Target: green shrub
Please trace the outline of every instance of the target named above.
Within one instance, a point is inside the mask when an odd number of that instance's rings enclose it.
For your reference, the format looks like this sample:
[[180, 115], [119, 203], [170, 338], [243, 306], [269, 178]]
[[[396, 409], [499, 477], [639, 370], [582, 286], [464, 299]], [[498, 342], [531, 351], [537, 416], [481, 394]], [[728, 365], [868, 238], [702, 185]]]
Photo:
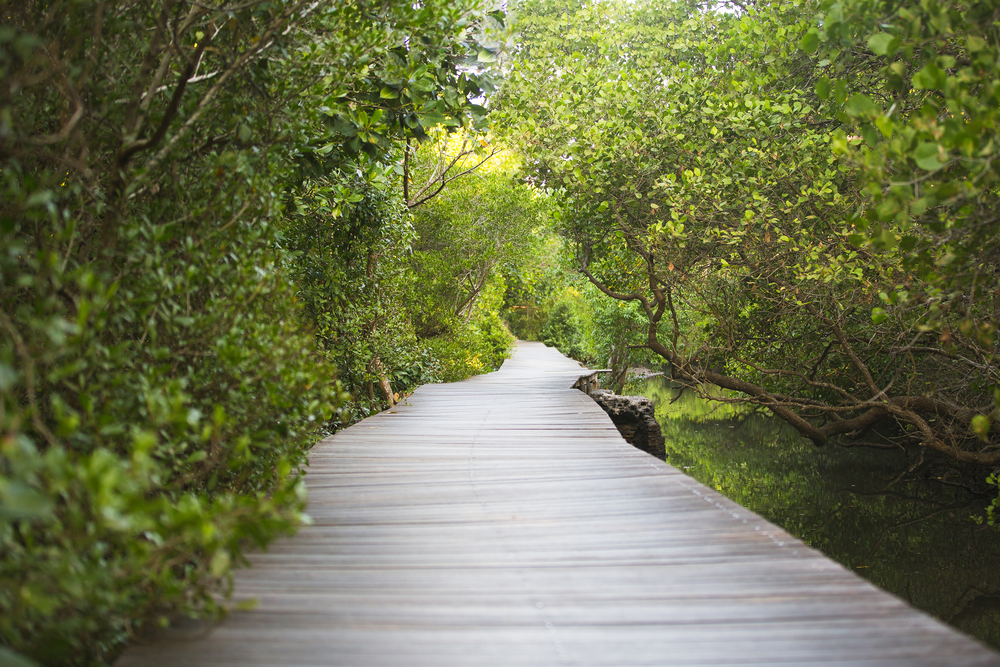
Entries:
[[277, 269], [269, 225], [263, 220], [222, 229], [227, 210], [173, 225], [148, 223], [140, 212], [119, 222], [128, 247], [112, 259], [86, 260], [74, 255], [70, 240], [79, 214], [68, 201], [52, 197], [48, 208], [31, 207], [31, 198], [51, 191], [18, 189], [29, 177], [7, 169], [6, 233], [0, 243], [0, 319], [5, 335], [0, 346], [1, 511], [0, 524], [2, 635], [5, 643], [45, 662], [85, 662], [103, 659], [134, 623], [175, 610], [215, 612], [212, 593], [248, 542], [261, 543], [297, 524], [302, 499], [295, 471], [335, 402], [330, 371], [316, 363], [311, 339], [299, 333], [288, 288]]
[[[370, 183], [355, 177], [319, 179], [304, 186], [296, 196], [296, 211], [286, 216], [281, 241], [292, 253], [291, 268], [304, 317], [328, 360], [336, 367], [340, 380], [353, 399], [338, 414], [337, 425], [349, 424], [384, 409], [388, 401], [380, 386], [384, 380], [394, 394], [409, 392], [417, 385], [438, 380], [425, 347], [418, 340], [400, 298], [406, 288], [408, 251], [415, 235], [398, 189], [377, 178], [378, 163], [363, 162], [374, 176]], [[355, 200], [342, 203], [339, 217], [329, 215], [329, 199], [338, 186], [348, 188]]]
[[552, 308], [545, 324], [542, 328], [539, 335], [542, 342], [551, 347], [556, 347], [559, 351], [568, 356], [581, 361], [586, 360], [589, 356], [586, 347], [582, 320], [569, 302], [565, 300], [560, 300]]
[[498, 309], [502, 299], [503, 289], [502, 281], [498, 280], [486, 288], [477, 300], [468, 318], [451, 317], [444, 323], [445, 331], [436, 336], [426, 339], [424, 343], [437, 363], [435, 374], [444, 382], [458, 381], [473, 375], [496, 371], [510, 354], [515, 339], [499, 316]]
[[[157, 31], [159, 11], [154, 2], [119, 5], [84, 1], [69, 3], [27, 3], [11, 9], [0, 32], [0, 366], [0, 642], [44, 664], [105, 664], [134, 630], [177, 614], [219, 614], [217, 594], [246, 548], [289, 531], [299, 523], [304, 491], [296, 472], [338, 400], [332, 369], [320, 361], [310, 337], [301, 332], [292, 294], [282, 270], [288, 258], [273, 242], [281, 188], [293, 171], [286, 151], [273, 150], [294, 125], [269, 106], [282, 95], [281, 58], [265, 59], [261, 35], [277, 50], [290, 45], [277, 36], [291, 18], [256, 6], [233, 17], [189, 4], [191, 21], [169, 35]], [[217, 75], [195, 82], [187, 51]], [[136, 54], [165, 66], [157, 88], [156, 71], [137, 66]], [[212, 51], [195, 48], [215, 29]], [[183, 49], [168, 49], [171, 38], [184, 43]]]

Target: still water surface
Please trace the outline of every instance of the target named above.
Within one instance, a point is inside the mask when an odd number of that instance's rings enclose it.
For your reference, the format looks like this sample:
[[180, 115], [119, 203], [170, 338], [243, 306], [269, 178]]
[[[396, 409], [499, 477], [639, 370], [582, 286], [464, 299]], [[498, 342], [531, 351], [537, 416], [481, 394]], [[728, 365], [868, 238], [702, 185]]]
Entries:
[[1000, 531], [976, 524], [969, 516], [982, 513], [983, 499], [950, 480], [930, 479], [891, 483], [912, 464], [901, 450], [847, 449], [835, 446], [816, 448], [782, 421], [765, 415], [742, 412], [732, 406], [698, 399], [689, 392], [672, 404], [675, 393], [662, 378], [652, 378], [637, 388], [657, 403], [656, 415], [665, 436], [669, 463], [786, 530], [872, 582], [988, 644], [1000, 650]]

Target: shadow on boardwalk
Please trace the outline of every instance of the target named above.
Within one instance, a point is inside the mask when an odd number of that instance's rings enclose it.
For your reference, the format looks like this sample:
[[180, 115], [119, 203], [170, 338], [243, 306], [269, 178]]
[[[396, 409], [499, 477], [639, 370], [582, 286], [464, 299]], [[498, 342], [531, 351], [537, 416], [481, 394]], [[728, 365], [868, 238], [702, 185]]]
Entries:
[[252, 557], [253, 568], [237, 573], [236, 600], [258, 599], [256, 611], [235, 613], [220, 626], [186, 636], [182, 627], [128, 650], [117, 666], [250, 665], [325, 665], [398, 667], [712, 665], [1000, 665], [1000, 656], [876, 588], [769, 523], [623, 441], [603, 410], [571, 385], [583, 372], [576, 363], [538, 343], [523, 343], [499, 372], [452, 384], [422, 386], [406, 404], [366, 420], [319, 443], [312, 451], [307, 481], [314, 525]]

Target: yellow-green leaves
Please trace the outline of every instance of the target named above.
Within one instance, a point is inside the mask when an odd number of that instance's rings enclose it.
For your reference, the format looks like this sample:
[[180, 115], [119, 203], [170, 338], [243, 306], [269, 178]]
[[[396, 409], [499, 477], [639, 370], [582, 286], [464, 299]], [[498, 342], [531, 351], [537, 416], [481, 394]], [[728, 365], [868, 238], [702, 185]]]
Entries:
[[988, 441], [989, 432], [992, 426], [992, 421], [990, 417], [981, 414], [974, 417], [971, 422], [971, 429], [981, 440]]

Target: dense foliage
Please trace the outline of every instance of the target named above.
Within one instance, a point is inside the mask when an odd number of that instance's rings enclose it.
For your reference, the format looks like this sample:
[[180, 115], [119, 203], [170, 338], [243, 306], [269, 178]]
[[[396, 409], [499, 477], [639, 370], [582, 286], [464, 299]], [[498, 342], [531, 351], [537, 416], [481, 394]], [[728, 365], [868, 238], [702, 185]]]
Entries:
[[501, 320], [500, 313], [506, 290], [505, 276], [523, 264], [533, 249], [535, 231], [546, 219], [548, 202], [528, 187], [513, 180], [515, 166], [510, 157], [482, 138], [477, 150], [470, 150], [468, 140], [450, 142], [446, 139], [422, 149], [414, 171], [417, 182], [428, 181], [456, 156], [469, 151], [455, 166], [463, 170], [479, 164], [477, 170], [452, 183], [435, 198], [414, 209], [414, 224], [417, 235], [410, 264], [407, 306], [417, 333], [443, 362], [442, 379], [450, 381], [499, 367], [514, 340]]
[[380, 173], [367, 182], [355, 179], [346, 181], [353, 200], [340, 203], [341, 213], [331, 225], [329, 200], [324, 191], [329, 190], [332, 179], [314, 179], [299, 189], [295, 210], [286, 214], [281, 235], [282, 244], [295, 255], [290, 269], [305, 316], [324, 355], [337, 367], [338, 378], [353, 398], [338, 414], [338, 423], [347, 424], [381, 410], [395, 393], [432, 379], [420, 358], [420, 349], [406, 314], [397, 302], [404, 285], [406, 256], [415, 235], [397, 189], [391, 187]]
[[[323, 178], [312, 179], [296, 190], [295, 211], [285, 216], [280, 243], [292, 252], [291, 270], [306, 317], [324, 353], [338, 369], [340, 379], [353, 398], [339, 413], [337, 422], [344, 425], [392, 405], [420, 383], [453, 381], [498, 368], [514, 341], [498, 315], [503, 292], [502, 269], [519, 261], [525, 240], [540, 214], [528, 188], [514, 186], [504, 165], [484, 137], [464, 132], [452, 136], [438, 132], [421, 147], [401, 144], [372, 156], [360, 154]], [[409, 206], [400, 177], [409, 175], [417, 182]], [[484, 150], [466, 150], [471, 142]]]
[[561, 232], [574, 243], [578, 269], [608, 297], [640, 307], [643, 327], [630, 331], [629, 344], [653, 351], [671, 365], [674, 378], [697, 388], [713, 385], [737, 391], [743, 400], [774, 412], [818, 445], [831, 441], [924, 448], [990, 469], [1000, 463], [997, 253], [996, 74], [999, 66], [996, 3], [924, 3], [913, 7], [887, 3], [749, 3], [711, 9], [685, 1], [568, 3], [526, 2], [519, 7], [519, 39], [499, 101], [500, 119], [525, 156], [527, 179], [560, 199]]
[[[0, 29], [0, 588], [0, 655], [7, 660], [10, 648], [44, 664], [103, 664], [133, 632], [178, 613], [215, 615], [231, 568], [248, 546], [264, 543], [300, 523], [303, 498], [298, 468], [343, 397], [334, 379], [338, 370], [354, 392], [381, 372], [367, 369], [389, 343], [406, 347], [405, 317], [383, 305], [381, 289], [398, 279], [399, 268], [375, 261], [383, 251], [398, 262], [412, 236], [393, 167], [406, 140], [440, 125], [475, 125], [483, 114], [476, 101], [487, 78], [458, 71], [464, 57], [491, 59], [477, 39], [499, 24], [467, 2], [257, 2], [209, 5], [187, 1], [119, 2], [3, 2]], [[422, 360], [393, 352], [385, 366], [421, 379]]]

